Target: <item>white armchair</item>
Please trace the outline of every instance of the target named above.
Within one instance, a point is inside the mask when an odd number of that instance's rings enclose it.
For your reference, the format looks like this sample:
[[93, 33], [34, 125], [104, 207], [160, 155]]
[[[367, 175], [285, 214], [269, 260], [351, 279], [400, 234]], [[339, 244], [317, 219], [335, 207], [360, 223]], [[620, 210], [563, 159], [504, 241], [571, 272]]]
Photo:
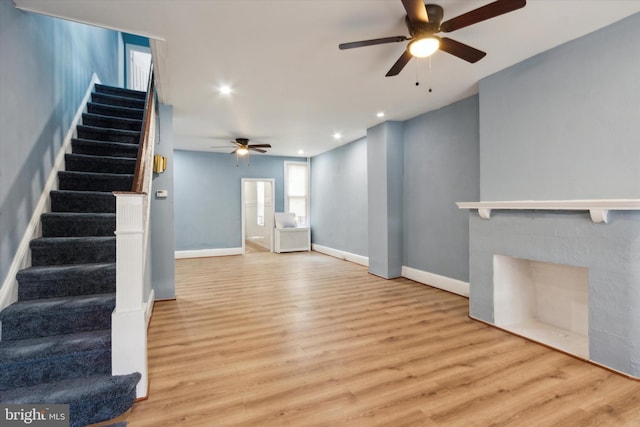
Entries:
[[275, 226], [274, 232], [275, 236], [274, 249], [276, 253], [300, 251], [310, 251], [310, 227], [298, 227], [294, 213], [282, 212], [276, 212], [274, 216]]

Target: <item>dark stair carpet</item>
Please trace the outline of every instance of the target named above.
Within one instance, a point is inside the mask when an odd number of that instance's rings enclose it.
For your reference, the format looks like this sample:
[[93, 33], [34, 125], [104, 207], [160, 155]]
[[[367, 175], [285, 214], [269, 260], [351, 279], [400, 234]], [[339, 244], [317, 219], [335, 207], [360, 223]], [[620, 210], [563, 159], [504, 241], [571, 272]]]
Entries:
[[77, 128], [77, 132], [78, 138], [110, 142], [116, 142], [134, 144], [139, 143], [140, 131], [132, 131], [124, 129], [107, 128], [92, 126], [79, 125]]
[[139, 144], [133, 144], [117, 142], [108, 142], [95, 140], [79, 139], [72, 139], [72, 150], [74, 154], [81, 154], [111, 157], [118, 157], [137, 158]]
[[63, 212], [44, 213], [41, 217], [42, 233], [43, 237], [71, 237], [94, 236], [113, 236], [113, 232], [115, 228], [115, 214], [109, 213], [85, 213]]
[[102, 173], [134, 174], [135, 171], [136, 159], [129, 157], [108, 157], [84, 154], [65, 154], [66, 171], [78, 171]]
[[139, 374], [111, 376], [111, 317], [115, 304], [115, 198], [112, 191], [131, 191], [142, 123], [145, 93], [96, 84], [81, 125], [76, 128], [77, 138], [72, 140], [72, 153], [65, 155], [65, 170], [58, 173], [58, 190], [50, 192], [51, 212], [41, 215], [42, 236], [30, 242], [32, 266], [17, 273], [18, 301], [0, 312], [2, 331], [0, 346], [0, 403], [70, 403], [70, 426], [82, 426], [112, 419], [130, 408], [135, 399]]
[[67, 212], [90, 213], [115, 213], [115, 197], [112, 193], [81, 191], [53, 191], [50, 193], [51, 201], [51, 208], [52, 212]]

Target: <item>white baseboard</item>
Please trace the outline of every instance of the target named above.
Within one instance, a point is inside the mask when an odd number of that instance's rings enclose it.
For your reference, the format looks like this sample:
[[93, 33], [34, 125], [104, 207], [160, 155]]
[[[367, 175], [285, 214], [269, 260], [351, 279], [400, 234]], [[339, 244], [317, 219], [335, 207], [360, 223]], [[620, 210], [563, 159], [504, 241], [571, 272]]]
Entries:
[[455, 279], [420, 270], [405, 266], [403, 266], [401, 273], [403, 277], [440, 289], [469, 298], [469, 283]]
[[336, 249], [327, 247], [322, 245], [312, 244], [312, 250], [334, 257], [348, 261], [368, 267], [369, 265], [369, 261], [368, 257], [359, 255]]
[[151, 318], [154, 305], [155, 301], [155, 292], [152, 288], [147, 301], [145, 304], [145, 320], [147, 329]]
[[90, 83], [66, 134], [41, 194], [9, 268], [5, 279], [0, 288], [0, 311], [18, 300], [18, 284], [16, 278], [18, 271], [31, 266], [31, 255], [29, 245], [31, 240], [42, 235], [40, 221], [41, 214], [50, 212], [50, 192], [58, 189], [57, 171], [64, 170], [65, 162], [64, 155], [71, 150], [71, 140], [76, 132], [76, 127], [80, 122], [94, 87], [95, 83], [100, 83], [98, 76], [94, 73]]
[[239, 247], [237, 248], [219, 248], [213, 249], [191, 250], [175, 251], [175, 259], [191, 258], [210, 257], [222, 256], [237, 255], [241, 255], [244, 253], [243, 248]]

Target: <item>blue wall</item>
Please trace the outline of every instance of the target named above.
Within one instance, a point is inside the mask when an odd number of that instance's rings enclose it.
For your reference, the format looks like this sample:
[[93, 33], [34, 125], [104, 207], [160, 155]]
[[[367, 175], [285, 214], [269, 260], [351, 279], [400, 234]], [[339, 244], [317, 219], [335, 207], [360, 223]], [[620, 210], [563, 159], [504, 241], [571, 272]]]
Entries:
[[403, 228], [402, 217], [403, 201], [403, 122], [393, 121], [388, 121], [367, 129], [368, 205], [369, 272], [384, 278], [400, 277], [402, 270], [402, 232]]
[[10, 264], [28, 223], [74, 115], [94, 73], [106, 84], [116, 84], [118, 80], [118, 49], [119, 33], [62, 20], [19, 11], [10, 0], [0, 0], [0, 283], [4, 281]]
[[479, 115], [478, 96], [473, 96], [436, 111], [430, 112], [405, 122], [404, 127], [404, 204], [403, 265], [424, 271], [464, 281], [469, 281], [469, 236], [468, 213], [457, 208], [456, 201], [476, 201], [479, 197]]
[[[150, 225], [151, 235], [151, 285], [155, 292], [155, 299], [175, 299], [175, 240], [173, 223], [175, 219], [174, 210], [175, 195], [174, 190], [174, 174], [175, 170], [173, 158], [173, 110], [171, 106], [160, 104], [159, 109], [159, 136], [154, 149], [155, 153], [167, 157], [167, 169], [161, 174], [154, 174], [152, 185]], [[155, 195], [158, 190], [165, 190], [169, 193], [167, 198], [157, 198]], [[147, 288], [145, 295], [149, 295]]]
[[[389, 254], [402, 257], [402, 265], [463, 281], [469, 281], [469, 229], [467, 212], [459, 210], [455, 203], [459, 201], [473, 201], [479, 199], [479, 107], [478, 96], [473, 96], [436, 111], [424, 114], [403, 123], [402, 150], [404, 154], [402, 164], [393, 166], [401, 169], [402, 216], [399, 221], [392, 221], [394, 226], [400, 227], [402, 235], [401, 249]], [[312, 158], [311, 183], [312, 241], [316, 244], [369, 257], [371, 262], [371, 252], [368, 247], [370, 237], [368, 229], [372, 215], [380, 214], [380, 209], [368, 209], [367, 190], [370, 184], [373, 191], [383, 192], [380, 173], [373, 177], [371, 170], [367, 170], [367, 151], [372, 149], [367, 139], [361, 139]], [[381, 206], [385, 207], [390, 199], [386, 195]]]
[[312, 243], [363, 256], [368, 256], [367, 166], [367, 142], [364, 138], [311, 158], [311, 201]]
[[640, 126], [640, 13], [600, 30], [536, 56], [482, 80], [480, 86], [481, 196], [482, 200], [577, 199], [602, 198], [640, 198], [640, 146], [638, 140]]
[[121, 33], [122, 39], [125, 44], [129, 44], [141, 46], [146, 47], [150, 47], [150, 43], [148, 37], [141, 36], [127, 33]]
[[275, 179], [275, 211], [284, 211], [284, 161], [306, 161], [302, 158], [253, 155], [249, 157], [250, 166], [245, 158], [241, 158], [237, 165], [235, 156], [227, 154], [175, 150], [174, 155], [175, 175], [175, 224], [176, 250], [192, 250], [226, 248], [237, 248], [242, 246], [241, 185], [241, 178], [256, 178]]

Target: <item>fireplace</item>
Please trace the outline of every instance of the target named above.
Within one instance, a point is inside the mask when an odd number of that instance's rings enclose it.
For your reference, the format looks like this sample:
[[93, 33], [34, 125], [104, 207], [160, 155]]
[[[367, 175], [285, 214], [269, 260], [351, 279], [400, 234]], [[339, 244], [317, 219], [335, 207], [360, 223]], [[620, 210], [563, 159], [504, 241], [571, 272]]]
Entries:
[[588, 272], [587, 268], [522, 259], [508, 256], [494, 255], [493, 262], [493, 275], [494, 319], [495, 325], [518, 334], [578, 356], [588, 359], [589, 355], [588, 336]]
[[[470, 251], [470, 317], [569, 353], [635, 378], [640, 378], [640, 201], [600, 201], [507, 202], [480, 202], [459, 204], [469, 209]], [[593, 210], [586, 202], [592, 202]]]

